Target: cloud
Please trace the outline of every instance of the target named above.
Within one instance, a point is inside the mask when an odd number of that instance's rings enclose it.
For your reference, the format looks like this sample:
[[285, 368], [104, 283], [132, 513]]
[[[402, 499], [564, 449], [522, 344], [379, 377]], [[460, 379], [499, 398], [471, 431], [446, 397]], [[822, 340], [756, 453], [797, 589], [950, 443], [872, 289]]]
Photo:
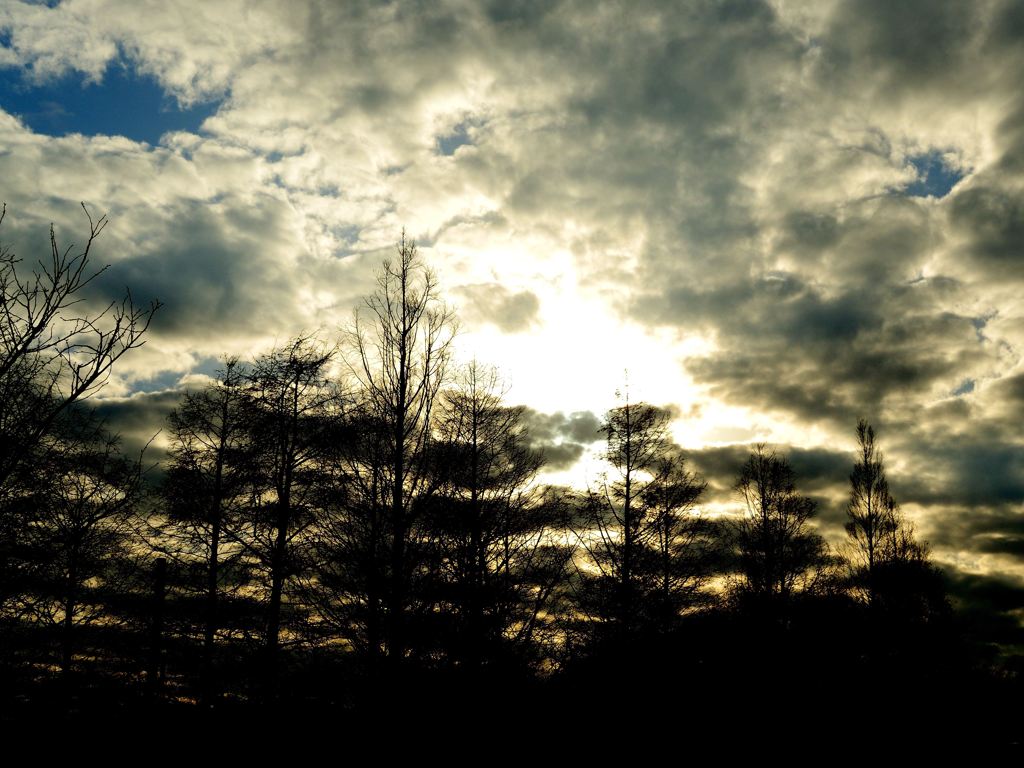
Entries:
[[160, 433], [165, 429], [168, 414], [179, 405], [183, 393], [177, 389], [148, 393], [140, 393], [124, 398], [108, 398], [94, 402], [95, 411], [110, 432], [120, 437], [122, 450], [130, 457], [136, 458], [141, 454], [144, 458], [144, 465], [148, 466], [161, 463], [166, 458], [166, 438]]
[[979, 184], [965, 190], [954, 198], [949, 213], [954, 232], [964, 235], [967, 240], [967, 252], [972, 256], [977, 267], [993, 275], [998, 279], [1014, 279], [1020, 277], [1019, 262], [1021, 244], [1024, 240], [1024, 204], [1018, 192]]
[[547, 469], [555, 471], [569, 468], [579, 460], [588, 446], [603, 439], [599, 430], [601, 422], [592, 412], [578, 412], [566, 415], [562, 413], [545, 414], [527, 407], [522, 414], [533, 447], [544, 454]]
[[999, 643], [1008, 648], [1019, 646], [1024, 640], [1024, 634], [1019, 617], [1024, 607], [1024, 582], [998, 574], [987, 575], [967, 573], [948, 567], [945, 571], [947, 585], [957, 609], [969, 619], [973, 635], [991, 643]]
[[225, 92], [238, 71], [252, 58], [296, 39], [294, 22], [302, 10], [288, 9], [278, 2], [231, 0], [215, 4], [199, 4], [183, 13], [180, 8], [151, 0], [67, 0], [53, 6], [24, 2], [8, 3], [0, 13], [0, 27], [9, 31], [9, 48], [18, 64], [29, 69], [39, 79], [57, 77], [73, 69], [99, 81], [109, 65], [123, 54], [136, 61], [144, 73], [155, 75], [185, 103]]
[[115, 295], [123, 285], [136, 286], [141, 299], [157, 298], [170, 309], [159, 314], [153, 328], [154, 336], [186, 334], [194, 339], [217, 329], [219, 335], [266, 334], [271, 329], [293, 327], [301, 250], [289, 234], [294, 228], [290, 207], [278, 198], [268, 197], [253, 199], [224, 198], [214, 203], [182, 204], [153, 216], [145, 231], [150, 241], [112, 272], [104, 275], [104, 285]]
[[828, 68], [833, 73], [858, 74], [871, 73], [875, 82], [889, 90], [888, 98], [896, 99], [905, 92], [932, 87], [948, 87], [957, 81], [960, 71], [970, 67], [975, 41], [983, 26], [982, 6], [947, 0], [932, 2], [921, 0], [897, 4], [886, 3], [882, 0], [863, 2], [839, 2], [827, 28], [827, 43], [823, 47]]
[[[848, 491], [848, 478], [854, 459], [852, 452], [821, 448], [806, 448], [788, 445], [769, 446], [789, 463], [794, 472], [797, 491], [818, 501], [821, 522], [832, 529], [830, 532], [834, 541], [842, 540], [841, 526], [845, 521], [845, 508], [843, 500]], [[733, 444], [724, 446], [689, 449], [684, 454], [692, 469], [696, 470], [709, 484], [703, 501], [738, 506], [739, 500], [735, 484], [744, 465], [755, 448], [754, 444]]]
[[460, 316], [471, 322], [480, 323], [491, 323], [505, 333], [519, 333], [527, 331], [535, 324], [540, 307], [539, 298], [529, 290], [514, 292], [507, 287], [496, 283], [457, 286], [452, 290], [454, 294], [463, 298], [464, 302], [460, 307]]

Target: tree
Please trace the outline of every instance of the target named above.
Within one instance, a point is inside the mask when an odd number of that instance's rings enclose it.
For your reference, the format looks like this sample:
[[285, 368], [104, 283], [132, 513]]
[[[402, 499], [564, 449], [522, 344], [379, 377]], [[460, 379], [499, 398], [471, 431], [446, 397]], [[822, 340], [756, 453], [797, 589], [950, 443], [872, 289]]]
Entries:
[[827, 553], [827, 546], [821, 536], [812, 529], [811, 522], [816, 513], [816, 505], [813, 500], [796, 492], [794, 472], [786, 459], [758, 444], [741, 470], [736, 486], [745, 506], [745, 513], [735, 527], [741, 574], [740, 593], [762, 607], [783, 606], [791, 596], [812, 586]]
[[22, 597], [26, 602], [25, 613], [39, 623], [60, 626], [60, 667], [65, 676], [71, 671], [76, 648], [75, 635], [77, 626], [113, 618], [106, 604], [124, 573], [118, 570], [119, 561], [130, 554], [129, 542], [134, 534], [133, 517], [140, 496], [141, 462], [132, 462], [121, 455], [117, 438], [107, 433], [102, 422], [84, 408], [68, 409], [49, 438], [50, 448], [45, 454], [46, 460], [34, 468], [36, 490], [27, 500], [29, 509], [24, 552], [32, 570], [33, 588]]
[[869, 605], [904, 614], [922, 617], [945, 611], [945, 596], [940, 577], [929, 561], [927, 545], [917, 541], [912, 524], [906, 520], [890, 492], [882, 455], [875, 445], [875, 430], [866, 420], [862, 419], [857, 424], [858, 456], [850, 477], [850, 498], [847, 508], [848, 519], [845, 528], [854, 550], [854, 583]]
[[621, 638], [650, 625], [665, 629], [673, 624], [686, 601], [694, 595], [702, 582], [702, 526], [690, 512], [706, 487], [704, 482], [686, 468], [685, 460], [668, 438], [669, 413], [646, 403], [627, 402], [607, 412], [601, 430], [606, 438], [605, 459], [612, 469], [603, 477], [598, 490], [591, 489], [583, 501], [583, 526], [576, 536], [588, 554], [593, 576], [583, 572], [583, 605], [594, 620], [610, 624]]
[[170, 431], [169, 464], [161, 492], [166, 505], [166, 519], [159, 527], [160, 548], [190, 569], [201, 567], [204, 594], [202, 684], [203, 696], [208, 702], [214, 695], [213, 667], [217, 632], [221, 624], [219, 604], [225, 567], [236, 563], [244, 550], [231, 535], [250, 496], [251, 425], [246, 420], [245, 374], [236, 358], [229, 358], [215, 381], [199, 391], [186, 392], [180, 405], [168, 416]]
[[388, 553], [384, 528], [390, 499], [383, 472], [391, 457], [387, 446], [390, 429], [370, 413], [364, 401], [351, 404], [339, 426], [337, 441], [340, 482], [344, 489], [311, 532], [313, 542], [311, 558], [312, 568], [305, 575], [302, 586], [304, 593], [317, 612], [321, 633], [332, 639], [341, 639], [357, 652], [375, 662], [383, 651], [384, 618]]
[[[107, 224], [106, 216], [94, 221], [83, 202], [82, 206], [90, 226], [84, 249], [73, 255], [73, 244], [61, 249], [51, 224], [49, 256], [26, 274], [20, 267], [21, 262], [9, 248], [0, 247], [0, 403], [0, 492], [20, 462], [28, 460], [37, 444], [52, 429], [58, 416], [70, 405], [99, 391], [108, 379], [117, 360], [130, 350], [141, 346], [159, 301], [144, 307], [136, 306], [130, 292], [94, 312], [87, 309], [87, 289], [107, 268], [93, 269], [90, 259], [93, 245]], [[0, 212], [1, 224], [7, 211], [3, 206]]]
[[473, 361], [460, 372], [457, 386], [442, 392], [437, 410], [433, 458], [439, 486], [426, 504], [423, 541], [427, 551], [422, 576], [427, 585], [426, 601], [432, 617], [443, 616], [440, 647], [453, 662], [473, 668], [496, 662], [511, 651], [524, 659], [544, 625], [543, 614], [564, 571], [570, 549], [553, 544], [550, 536], [560, 526], [563, 513], [559, 500], [535, 481], [544, 461], [540, 452], [531, 449], [523, 417], [524, 409], [504, 406], [501, 380], [496, 371]]
[[371, 559], [367, 605], [371, 655], [383, 653], [396, 662], [406, 656], [406, 617], [409, 583], [414, 566], [408, 549], [416, 534], [418, 500], [428, 493], [432, 481], [428, 459], [431, 439], [431, 416], [438, 394], [445, 383], [456, 325], [454, 313], [440, 300], [436, 278], [403, 232], [397, 248], [397, 260], [385, 260], [377, 278], [377, 290], [367, 298], [361, 312], [357, 312], [350, 335], [350, 369], [355, 385], [360, 420], [366, 425], [365, 439], [373, 440], [348, 462], [351, 485], [362, 495], [358, 506], [366, 517], [363, 526], [370, 538], [363, 546]]
[[[90, 229], [84, 247], [75, 253], [74, 246], [60, 247], [51, 224], [49, 253], [28, 269], [9, 247], [0, 245], [0, 607], [10, 607], [21, 601], [25, 562], [19, 554], [35, 545], [30, 540], [29, 497], [37, 493], [40, 469], [53, 463], [62, 448], [69, 446], [65, 436], [54, 436], [82, 417], [68, 414], [73, 406], [99, 391], [108, 380], [114, 363], [130, 350], [141, 346], [159, 302], [139, 308], [129, 292], [99, 308], [89, 309], [90, 287], [106, 268], [93, 269], [92, 247], [108, 222], [104, 216], [94, 221], [83, 203]], [[0, 225], [8, 209], [0, 206]]]
[[874, 429], [862, 418], [857, 425], [858, 449], [858, 459], [850, 476], [851, 490], [847, 510], [848, 520], [845, 529], [855, 548], [868, 601], [873, 602], [876, 565], [887, 558], [887, 550], [892, 551], [899, 525], [897, 508], [890, 493], [881, 453], [876, 449]]
[[323, 509], [336, 489], [331, 468], [336, 462], [336, 426], [342, 415], [343, 400], [329, 370], [336, 351], [305, 335], [257, 359], [247, 380], [245, 405], [246, 435], [252, 450], [248, 452], [251, 507], [231, 534], [267, 575], [265, 646], [267, 675], [271, 688], [275, 685], [281, 639], [284, 599], [289, 583], [302, 567], [302, 550]]
[[670, 630], [682, 611], [700, 601], [699, 591], [704, 584], [712, 556], [714, 532], [703, 519], [693, 513], [694, 507], [706, 488], [706, 483], [694, 473], [688, 470], [684, 459], [674, 451], [656, 462], [652, 472], [652, 480], [643, 491], [643, 500], [658, 528], [654, 548], [657, 564], [653, 571], [656, 575], [657, 589], [648, 596], [653, 615], [657, 617], [662, 630]]

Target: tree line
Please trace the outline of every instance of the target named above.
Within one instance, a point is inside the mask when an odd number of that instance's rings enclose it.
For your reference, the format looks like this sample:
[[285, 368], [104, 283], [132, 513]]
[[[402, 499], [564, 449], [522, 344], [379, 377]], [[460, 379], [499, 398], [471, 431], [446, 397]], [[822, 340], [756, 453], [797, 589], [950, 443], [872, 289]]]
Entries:
[[0, 611], [8, 714], [40, 706], [78, 713], [90, 702], [144, 701], [196, 712], [301, 703], [369, 713], [390, 706], [397, 692], [423, 691], [470, 714], [482, 691], [513, 690], [508, 701], [544, 700], [536, 686], [604, 698], [675, 681], [702, 695], [689, 701], [690, 712], [737, 686], [760, 702], [768, 689], [807, 696], [823, 669], [852, 690], [868, 679], [876, 692], [910, 676], [926, 691], [955, 679], [995, 686], [960, 640], [942, 576], [891, 494], [873, 427], [857, 423], [844, 546], [830, 546], [816, 529], [816, 503], [798, 490], [796, 474], [784, 454], [757, 444], [736, 475], [737, 516], [714, 516], [701, 510], [707, 486], [669, 435], [670, 412], [627, 397], [604, 415], [600, 428], [606, 472], [582, 490], [544, 484], [545, 455], [531, 436], [526, 411], [505, 401], [505, 385], [493, 367], [453, 362], [457, 318], [441, 299], [436, 277], [404, 234], [348, 328], [331, 339], [326, 333], [302, 335], [248, 361], [228, 357], [209, 384], [186, 391], [165, 424], [168, 452], [160, 467], [126, 454], [88, 402], [121, 356], [141, 346], [158, 304], [138, 308], [130, 295], [88, 312], [87, 287], [99, 273], [90, 264], [91, 247], [107, 220], [91, 221], [84, 249], [59, 248], [51, 227], [50, 257], [28, 271], [12, 252], [0, 251], [0, 394]]

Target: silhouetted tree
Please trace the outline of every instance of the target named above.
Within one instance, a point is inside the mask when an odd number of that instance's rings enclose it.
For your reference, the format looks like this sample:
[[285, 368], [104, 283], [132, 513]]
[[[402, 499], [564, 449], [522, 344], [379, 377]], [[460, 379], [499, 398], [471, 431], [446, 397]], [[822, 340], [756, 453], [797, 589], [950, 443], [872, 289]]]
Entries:
[[873, 601], [875, 569], [876, 564], [887, 559], [887, 550], [892, 551], [899, 525], [896, 506], [890, 493], [881, 453], [875, 448], [875, 434], [873, 429], [863, 418], [857, 424], [858, 450], [858, 459], [850, 476], [851, 491], [847, 512], [849, 520], [844, 527], [855, 547], [855, 557], [858, 561], [860, 581], [865, 588], [868, 601]]
[[302, 587], [305, 595], [318, 614], [320, 631], [326, 638], [342, 640], [361, 655], [374, 659], [382, 653], [388, 554], [385, 528], [390, 499], [383, 472], [391, 456], [387, 449], [389, 429], [366, 410], [365, 404], [350, 407], [341, 421], [337, 435], [338, 467], [344, 492], [327, 508], [318, 525], [309, 531], [313, 541], [310, 571], [304, 575]]
[[167, 417], [170, 431], [169, 463], [161, 494], [166, 504], [166, 518], [158, 527], [158, 547], [188, 569], [201, 569], [204, 598], [202, 683], [203, 695], [208, 701], [214, 694], [213, 667], [216, 636], [221, 623], [219, 604], [226, 567], [233, 568], [245, 550], [232, 535], [252, 495], [253, 425], [249, 419], [245, 373], [236, 358], [229, 358], [213, 383], [197, 391], [186, 392], [180, 405]]
[[740, 594], [761, 607], [770, 609], [784, 605], [791, 596], [812, 586], [827, 555], [827, 546], [822, 537], [809, 524], [816, 512], [815, 501], [798, 493], [795, 484], [795, 473], [785, 458], [759, 444], [755, 448], [741, 470], [736, 486], [745, 506], [745, 514], [737, 523], [735, 529], [741, 571]]
[[118, 441], [91, 412], [78, 408], [66, 411], [56, 428], [46, 437], [51, 449], [45, 453], [45, 462], [35, 466], [36, 487], [30, 499], [24, 551], [32, 569], [33, 588], [20, 598], [25, 601], [24, 614], [39, 624], [59, 626], [60, 668], [66, 674], [71, 671], [76, 648], [75, 627], [101, 620], [109, 624], [115, 618], [108, 609], [108, 599], [126, 573], [118, 566], [129, 556], [134, 531], [133, 518], [140, 495], [141, 465], [122, 456]]
[[[33, 449], [69, 405], [98, 391], [106, 382], [116, 361], [129, 350], [140, 347], [158, 303], [154, 302], [144, 309], [135, 305], [130, 292], [92, 313], [84, 308], [88, 286], [107, 268], [93, 269], [90, 260], [93, 243], [107, 225], [106, 216], [94, 221], [83, 203], [90, 230], [84, 247], [73, 256], [73, 244], [61, 249], [51, 224], [49, 255], [26, 274], [18, 266], [22, 263], [9, 248], [0, 247], [0, 403], [0, 491], [20, 461], [30, 460]], [[0, 224], [7, 210], [2, 206]]]
[[267, 575], [265, 643], [267, 676], [273, 686], [276, 676], [282, 629], [282, 609], [288, 581], [302, 568], [303, 556], [296, 549], [305, 546], [320, 513], [335, 492], [334, 475], [336, 425], [341, 416], [343, 401], [329, 369], [336, 352], [311, 337], [301, 337], [256, 359], [247, 381], [245, 426], [252, 449], [247, 455], [252, 482], [250, 510], [231, 533]]
[[628, 402], [607, 412], [601, 430], [606, 436], [605, 460], [612, 466], [596, 490], [592, 488], [583, 501], [583, 524], [576, 536], [588, 555], [588, 566], [581, 570], [583, 607], [596, 622], [610, 622], [620, 638], [644, 627], [670, 627], [685, 603], [693, 597], [703, 580], [702, 526], [691, 510], [705, 488], [705, 483], [687, 469], [683, 457], [668, 437], [669, 413], [646, 403]]
[[906, 618], [914, 617], [922, 619], [946, 611], [947, 607], [941, 577], [930, 563], [927, 544], [918, 541], [911, 522], [906, 519], [890, 493], [882, 456], [875, 444], [875, 430], [862, 418], [857, 425], [858, 457], [850, 477], [851, 488], [846, 531], [854, 547], [854, 581], [869, 605]]
[[417, 500], [428, 493], [434, 480], [428, 460], [431, 437], [431, 415], [439, 392], [445, 383], [456, 324], [453, 312], [439, 298], [436, 278], [403, 232], [394, 261], [385, 261], [377, 278], [377, 288], [356, 316], [350, 337], [350, 359], [358, 416], [365, 429], [361, 448], [349, 463], [350, 483], [360, 497], [357, 508], [365, 518], [361, 525], [369, 539], [361, 543], [368, 561], [367, 642], [371, 654], [385, 653], [393, 660], [401, 660], [406, 654], [405, 626], [410, 580], [414, 567], [409, 548], [417, 533]]
[[701, 518], [694, 513], [694, 507], [706, 488], [706, 483], [696, 474], [688, 470], [684, 459], [675, 450], [661, 459], [652, 467], [652, 480], [643, 491], [643, 501], [651, 511], [651, 518], [657, 522], [657, 534], [654, 549], [658, 560], [656, 568], [657, 590], [649, 596], [652, 614], [657, 617], [662, 631], [671, 629], [682, 611], [701, 602], [700, 592], [706, 581], [717, 544], [715, 540], [716, 532]]
[[456, 386], [441, 393], [435, 421], [434, 459], [439, 488], [426, 503], [422, 540], [427, 555], [421, 568], [421, 579], [429, 589], [426, 599], [431, 619], [443, 618], [442, 650], [456, 662], [473, 667], [494, 662], [512, 649], [522, 657], [546, 626], [544, 615], [572, 551], [551, 541], [562, 523], [563, 509], [559, 497], [535, 482], [544, 461], [540, 452], [530, 449], [522, 409], [504, 406], [502, 386], [496, 371], [473, 361], [460, 372]]
[[[17, 595], [19, 564], [17, 554], [27, 527], [21, 513], [25, 506], [20, 499], [27, 491], [43, 453], [52, 452], [55, 444], [41, 445], [66, 410], [76, 402], [96, 393], [108, 380], [113, 364], [128, 351], [141, 345], [158, 302], [142, 308], [135, 305], [130, 293], [92, 312], [86, 303], [89, 286], [106, 268], [94, 269], [90, 260], [93, 244], [108, 223], [104, 216], [95, 222], [83, 204], [90, 229], [84, 248], [73, 254], [73, 246], [59, 247], [51, 224], [49, 254], [27, 270], [9, 247], [0, 246], [0, 605]], [[0, 224], [7, 213], [5, 204], [0, 210]]]

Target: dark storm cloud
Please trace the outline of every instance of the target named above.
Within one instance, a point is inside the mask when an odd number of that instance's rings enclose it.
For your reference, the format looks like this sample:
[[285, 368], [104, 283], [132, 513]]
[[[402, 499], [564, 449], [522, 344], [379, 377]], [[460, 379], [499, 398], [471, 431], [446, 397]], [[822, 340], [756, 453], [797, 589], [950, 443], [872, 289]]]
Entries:
[[[1004, 119], [999, 126], [999, 136], [1005, 144], [1006, 149], [997, 167], [999, 172], [1012, 175], [1019, 178], [1024, 171], [1024, 104], [1018, 103], [1014, 112]], [[1024, 40], [1024, 34], [1018, 33], [1019, 37], [1014, 41], [1018, 49]], [[1024, 72], [1024, 64], [1017, 69]]]
[[1024, 411], [1024, 372], [1004, 377], [995, 382], [991, 386], [991, 392], [997, 399]]
[[904, 498], [922, 504], [948, 504], [979, 505], [1008, 503], [1017, 505], [1024, 504], [1024, 444], [1002, 442], [997, 439], [983, 440], [972, 434], [954, 436], [950, 434], [944, 441], [941, 435], [935, 435], [936, 441], [919, 443], [914, 457], [915, 462], [930, 469], [929, 478], [941, 477], [941, 483], [923, 481], [908, 485], [904, 490]]
[[898, 501], [915, 504], [925, 509], [935, 508], [935, 519], [944, 515], [943, 508], [952, 507], [962, 510], [978, 508], [977, 520], [985, 519], [985, 510], [991, 508], [1020, 508], [1024, 501], [1024, 444], [1019, 427], [1021, 407], [1014, 399], [1015, 377], [1003, 377], [976, 389], [966, 396], [950, 398], [934, 406], [892, 413], [896, 417], [880, 424], [879, 441], [887, 455], [899, 458], [900, 471], [889, 475]]
[[[893, 192], [900, 185], [878, 179], [871, 195], [836, 206], [800, 194], [800, 188], [779, 188], [775, 204], [758, 218], [725, 224], [718, 214], [693, 227], [685, 218], [693, 208], [682, 194], [678, 246], [649, 246], [644, 264], [644, 290], [630, 305], [633, 315], [647, 322], [701, 331], [714, 337], [718, 350], [686, 363], [694, 378], [726, 401], [844, 427], [860, 415], [969, 388], [981, 372], [996, 370], [1003, 347], [978, 333], [979, 317], [963, 310], [979, 298], [961, 279], [971, 276], [954, 260], [955, 274], [922, 274], [938, 250], [947, 248], [942, 218], [947, 210], [956, 236], [965, 238], [978, 263], [1000, 279], [1015, 282], [1024, 278], [1015, 261], [1022, 237], [1019, 194], [983, 185], [962, 187], [935, 209]], [[844, 96], [859, 100], [876, 88], [894, 100], [904, 93], [915, 103], [971, 81], [975, 90], [993, 64], [978, 55], [978, 39], [991, 32], [984, 8], [958, 3], [925, 4], [841, 3], [806, 48], [778, 33], [765, 43], [776, 50], [775, 68], [767, 70], [782, 85], [788, 66], [802, 55], [819, 81], [822, 111]], [[873, 158], [864, 169], [907, 168], [893, 138], [874, 127], [862, 143], [824, 142], [818, 157]], [[745, 157], [754, 167], [762, 157], [762, 137], [782, 127], [764, 114], [762, 135], [741, 131], [745, 118], [731, 119], [733, 146], [723, 145], [726, 157]], [[743, 179], [750, 168], [742, 163], [717, 165], [723, 153], [710, 153], [706, 180], [733, 189], [731, 215], [744, 208]], [[833, 195], [812, 167], [802, 177], [798, 168], [786, 169], [796, 183]], [[739, 88], [735, 107], [757, 114], [764, 105]], [[767, 248], [755, 248], [750, 238], [757, 233], [769, 238]], [[825, 127], [824, 112], [807, 112], [808, 119]], [[830, 165], [861, 174], [859, 165]], [[714, 254], [714, 262], [702, 266], [703, 254]], [[732, 238], [731, 254], [720, 247]], [[695, 126], [684, 115], [681, 126]]]
[[966, 596], [975, 604], [983, 602], [1000, 611], [1010, 611], [1024, 609], [1024, 583], [1003, 577], [988, 577], [966, 574], [953, 574], [952, 579], [958, 594]]
[[700, 382], [732, 402], [788, 411], [806, 419], [837, 419], [844, 424], [865, 411], [874, 411], [890, 396], [925, 394], [938, 387], [951, 391], [976, 368], [994, 359], [994, 346], [985, 344], [976, 331], [979, 319], [951, 309], [964, 292], [958, 280], [944, 276], [916, 277], [916, 272], [930, 240], [929, 225], [901, 202], [891, 202], [841, 222], [834, 216], [797, 210], [784, 216], [780, 252], [806, 264], [797, 271], [767, 271], [754, 279], [738, 273], [722, 287], [703, 287], [700, 283], [666, 288], [664, 292], [638, 300], [634, 306], [640, 317], [708, 331], [716, 336], [720, 350], [705, 358], [691, 360], [688, 366]]
[[545, 462], [545, 468], [554, 471], [569, 469], [582, 457], [585, 449], [583, 445], [570, 442], [549, 444], [534, 443], [533, 447], [541, 452]]
[[838, 487], [844, 490], [848, 489], [849, 477], [855, 458], [852, 452], [830, 450], [821, 448], [811, 449], [793, 447], [787, 454], [800, 486], [805, 492], [812, 493], [832, 490]]
[[746, 139], [752, 122], [774, 124], [774, 111], [782, 106], [776, 75], [799, 60], [803, 46], [779, 25], [773, 11], [765, 2], [732, 2], [689, 5], [641, 4], [595, 20], [568, 50], [567, 69], [581, 76], [585, 85], [567, 104], [572, 144], [564, 146], [549, 174], [529, 178], [530, 186], [516, 191], [511, 202], [518, 206], [558, 206], [566, 185], [562, 173], [575, 181], [569, 184], [593, 221], [608, 224], [640, 214], [658, 234], [649, 247], [654, 255], [669, 247], [667, 258], [677, 260], [684, 254], [689, 262], [728, 258], [732, 248], [756, 233], [749, 191], [739, 177], [759, 162], [760, 146]]
[[973, 52], [973, 39], [984, 25], [980, 4], [961, 2], [957, 0], [910, 0], [893, 4], [885, 0], [846, 0], [838, 4], [822, 42], [827, 67], [836, 77], [855, 76], [864, 71], [872, 73], [883, 87], [890, 89], [888, 98], [897, 98], [908, 90], [938, 85], [946, 88], [963, 70]]
[[491, 323], [505, 333], [519, 333], [527, 331], [535, 324], [540, 307], [540, 302], [537, 296], [529, 290], [513, 291], [507, 287], [498, 283], [489, 283], [459, 286], [453, 289], [453, 293], [462, 298], [464, 302], [460, 308], [460, 314], [473, 323]]
[[795, 254], [804, 259], [815, 259], [838, 243], [842, 234], [838, 219], [833, 214], [803, 210], [796, 210], [785, 213], [780, 233], [781, 237], [780, 249], [788, 253]]
[[[795, 473], [797, 487], [802, 492], [810, 494], [830, 493], [839, 488], [845, 488], [853, 461], [852, 453], [822, 449], [810, 449], [783, 445], [779, 446], [768, 446], [768, 450], [776, 450], [780, 457], [787, 460]], [[756, 446], [748, 443], [723, 446], [687, 450], [685, 455], [691, 466], [707, 480], [712, 494], [722, 500], [726, 500], [733, 493], [738, 475]]]
[[[732, 2], [687, 4], [644, 3], [616, 6], [617, 12], [595, 16], [589, 31], [578, 38], [573, 53], [581, 63], [596, 64], [603, 56], [604, 64], [591, 87], [579, 95], [574, 106], [596, 126], [610, 121], [620, 127], [658, 123], [683, 127], [677, 139], [710, 150], [731, 150], [737, 147], [735, 136], [711, 136], [710, 129], [727, 124], [742, 128], [743, 118], [738, 114], [745, 106], [777, 104], [778, 93], [766, 86], [780, 67], [794, 61], [802, 53], [802, 45], [778, 24], [775, 13], [767, 3], [750, 0]], [[585, 29], [585, 21], [571, 27], [576, 34]]]
[[965, 190], [955, 197], [950, 208], [950, 219], [954, 230], [968, 239], [969, 253], [974, 256], [976, 265], [989, 274], [998, 278], [1019, 281], [1024, 270], [1022, 266], [1022, 244], [1024, 240], [1024, 202], [1019, 191], [1006, 191], [992, 187], [979, 185]]
[[145, 301], [156, 299], [165, 304], [154, 320], [152, 332], [159, 335], [195, 337], [215, 332], [225, 336], [250, 333], [256, 335], [287, 326], [297, 283], [294, 267], [294, 243], [283, 236], [287, 229], [287, 208], [279, 200], [264, 198], [246, 201], [229, 199], [214, 204], [195, 202], [154, 214], [138, 252], [103, 275], [102, 284], [115, 295], [127, 285], [132, 287], [136, 298]]
[[535, 440], [549, 442], [559, 439], [569, 438], [575, 442], [586, 443], [595, 442], [601, 439], [600, 429], [600, 420], [591, 412], [578, 412], [566, 415], [562, 413], [545, 414], [526, 407], [524, 417], [531, 435]]
[[750, 445], [730, 445], [687, 450], [685, 456], [691, 468], [700, 474], [708, 484], [706, 498], [710, 500], [731, 500], [734, 495], [735, 482], [742, 466], [750, 454]]
[[183, 392], [175, 390], [157, 392], [139, 393], [127, 398], [112, 398], [96, 401], [95, 410], [110, 432], [120, 436], [123, 448], [128, 455], [136, 456], [145, 448], [144, 463], [148, 465], [161, 460], [164, 454], [158, 438], [160, 431], [166, 428], [167, 415], [179, 405]]
[[969, 625], [975, 636], [984, 638], [989, 642], [999, 643], [1009, 647], [1020, 646], [1024, 641], [1024, 632], [1019, 617], [1024, 605], [1024, 582], [1004, 575], [968, 573], [946, 566], [944, 572], [948, 589], [956, 607], [969, 621]]
[[568, 469], [582, 456], [587, 446], [604, 439], [599, 430], [601, 423], [597, 416], [589, 412], [577, 412], [566, 415], [562, 413], [545, 414], [526, 407], [523, 416], [533, 448], [543, 451], [548, 468], [554, 470]]
[[692, 359], [687, 366], [696, 379], [726, 401], [787, 411], [809, 420], [830, 419], [843, 426], [854, 422], [860, 413], [876, 411], [887, 397], [925, 393], [938, 383], [951, 391], [976, 364], [984, 363], [991, 351], [978, 337], [976, 318], [959, 315], [937, 306], [933, 297], [945, 295], [950, 283], [925, 281], [872, 287], [849, 285], [829, 295], [791, 274], [771, 274], [760, 280], [737, 280], [729, 286], [708, 291], [680, 287], [658, 299], [642, 302], [644, 314], [662, 312], [678, 324], [710, 328], [717, 334], [720, 350], [706, 358]]

